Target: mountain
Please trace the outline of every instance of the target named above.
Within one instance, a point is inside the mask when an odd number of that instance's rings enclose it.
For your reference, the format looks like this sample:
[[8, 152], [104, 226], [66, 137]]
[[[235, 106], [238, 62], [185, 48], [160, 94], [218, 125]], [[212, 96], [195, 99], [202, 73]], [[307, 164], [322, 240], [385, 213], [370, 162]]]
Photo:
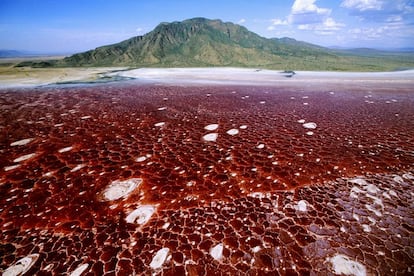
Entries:
[[268, 39], [260, 36], [237, 24], [202, 18], [194, 18], [180, 22], [161, 23], [152, 31], [142, 36], [137, 36], [116, 44], [101, 47], [82, 53], [76, 54], [54, 63], [55, 66], [118, 66], [141, 67], [204, 67], [217, 66], [256, 67], [274, 69], [299, 70], [353, 70], [357, 69], [370, 71], [408, 67], [414, 67], [414, 58], [396, 62], [391, 58], [379, 61], [370, 56], [354, 54], [338, 51], [299, 41], [290, 38]]

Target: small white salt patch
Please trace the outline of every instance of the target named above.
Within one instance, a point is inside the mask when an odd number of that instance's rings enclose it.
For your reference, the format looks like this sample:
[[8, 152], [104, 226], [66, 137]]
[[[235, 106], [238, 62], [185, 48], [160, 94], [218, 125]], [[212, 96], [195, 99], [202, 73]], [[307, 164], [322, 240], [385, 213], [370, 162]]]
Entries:
[[10, 144], [10, 146], [20, 146], [25, 145], [29, 143], [35, 139], [33, 138], [26, 138], [28, 139], [24, 139], [17, 141], [16, 141]]
[[375, 193], [373, 194], [380, 192], [380, 191], [376, 186], [372, 184], [367, 184], [369, 185], [365, 185], [367, 186], [365, 187], [368, 192], [371, 193]]
[[266, 146], [264, 144], [260, 144], [258, 145], [257, 146], [258, 149], [262, 149]]
[[238, 128], [243, 129], [247, 129], [247, 125], [242, 125]]
[[103, 194], [105, 199], [110, 201], [119, 199], [128, 195], [134, 190], [142, 183], [142, 179], [140, 178], [133, 178], [126, 180], [122, 181], [116, 180], [111, 183], [105, 190]]
[[233, 136], [238, 134], [239, 132], [239, 130], [237, 129], [231, 129], [226, 132], [226, 133]]
[[159, 122], [153, 125], [156, 127], [161, 127], [165, 125], [165, 122]]
[[348, 275], [361, 276], [365, 276], [366, 274], [366, 270], [365, 266], [358, 262], [352, 260], [347, 256], [341, 254], [337, 254], [337, 255], [333, 257], [328, 259], [331, 263], [335, 274], [342, 275], [340, 274]]
[[28, 160], [36, 156], [36, 153], [31, 153], [33, 154], [27, 154], [19, 157], [13, 160], [13, 162], [17, 163]]
[[307, 129], [316, 129], [317, 125], [316, 123], [310, 122], [308, 123], [304, 123], [302, 126]]
[[167, 109], [167, 107], [161, 107], [157, 109], [160, 111], [162, 111]]
[[169, 229], [167, 228], [171, 225], [169, 224], [171, 223], [167, 222], [161, 227], [164, 229]]
[[260, 101], [260, 104], [265, 104], [267, 102], [263, 101]]
[[223, 248], [223, 244], [221, 243], [219, 244], [218, 244], [212, 248], [210, 250], [210, 255], [216, 260], [220, 260], [222, 258]]
[[399, 176], [395, 176], [393, 179], [394, 181], [400, 184], [404, 183], [404, 182], [403, 178]]
[[88, 270], [89, 264], [85, 263], [86, 264], [83, 264], [77, 267], [74, 271], [70, 273], [70, 276], [78, 276], [82, 275], [83, 271], [84, 272], [87, 268]]
[[366, 232], [371, 232], [371, 227], [370, 226], [366, 224], [362, 224], [363, 231]]
[[39, 257], [39, 254], [31, 254], [19, 260], [13, 265], [9, 267], [3, 272], [3, 276], [12, 276], [23, 275], [35, 264]]
[[410, 180], [414, 180], [414, 175], [413, 175], [410, 173], [406, 173], [401, 176], [404, 178]]
[[71, 172], [75, 172], [81, 169], [85, 166], [84, 164], [80, 164], [76, 166], [71, 170]]
[[300, 200], [297, 205], [296, 208], [298, 211], [305, 212], [307, 211], [307, 204], [305, 200]]
[[214, 142], [216, 141], [218, 137], [218, 133], [211, 133], [204, 135], [203, 138], [204, 141]]
[[356, 178], [354, 179], [349, 180], [349, 182], [357, 184], [361, 186], [365, 186], [369, 184], [363, 179], [359, 178]]
[[126, 217], [126, 221], [129, 223], [136, 223], [140, 225], [144, 225], [145, 224], [150, 220], [156, 209], [155, 206], [149, 205], [144, 205], [140, 206], [132, 212]]
[[163, 248], [159, 250], [158, 250], [154, 257], [153, 258], [150, 264], [150, 267], [153, 269], [158, 269], [162, 267], [166, 260], [169, 253], [169, 248]]
[[63, 148], [62, 148], [57, 151], [60, 153], [62, 153], [67, 152], [72, 150], [74, 148], [71, 146]]
[[137, 158], [136, 157], [136, 162], [142, 162], [146, 160], [148, 158], [145, 156], [141, 156]]
[[257, 247], [252, 248], [252, 251], [255, 253], [259, 252], [261, 249], [261, 247], [259, 246], [255, 246]]
[[314, 132], [310, 131], [309, 131], [305, 133], [308, 135], [311, 136], [315, 133]]
[[209, 131], [213, 131], [215, 130], [220, 126], [217, 124], [210, 124], [206, 126], [203, 128]]
[[8, 171], [16, 169], [17, 168], [21, 166], [18, 164], [16, 165], [8, 166], [4, 167], [4, 171]]
[[299, 119], [301, 120], [296, 121], [301, 124], [305, 123], [305, 120], [303, 119]]

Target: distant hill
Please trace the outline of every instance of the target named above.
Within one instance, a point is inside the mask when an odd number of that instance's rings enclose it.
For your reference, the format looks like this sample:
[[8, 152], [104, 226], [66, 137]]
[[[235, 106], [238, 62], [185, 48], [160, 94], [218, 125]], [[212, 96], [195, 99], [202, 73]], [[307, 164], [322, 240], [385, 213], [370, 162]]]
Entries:
[[354, 70], [369, 71], [392, 70], [396, 68], [414, 67], [414, 56], [408, 55], [398, 59], [394, 56], [371, 56], [350, 51], [335, 50], [288, 38], [278, 38], [268, 39], [260, 36], [237, 24], [202, 18], [194, 18], [180, 22], [161, 23], [152, 31], [142, 36], [137, 36], [116, 44], [101, 47], [82, 53], [76, 54], [53, 63], [54, 66], [119, 66], [142, 67], [203, 67], [218, 66], [251, 67], [290, 70]]

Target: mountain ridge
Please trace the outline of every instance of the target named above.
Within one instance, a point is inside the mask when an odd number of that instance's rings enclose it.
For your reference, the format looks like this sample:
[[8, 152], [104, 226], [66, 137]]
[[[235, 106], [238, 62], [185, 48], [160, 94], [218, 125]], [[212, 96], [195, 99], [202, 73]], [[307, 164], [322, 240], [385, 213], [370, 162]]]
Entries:
[[166, 22], [161, 23], [145, 35], [133, 37], [115, 44], [107, 45], [68, 57], [49, 64], [59, 67], [85, 67], [108, 66], [149, 67], [256, 67], [269, 69], [298, 70], [311, 70], [346, 71], [358, 69], [368, 71], [392, 70], [396, 68], [414, 67], [414, 58], [387, 56], [382, 56], [378, 59], [365, 53], [359, 55], [340, 50], [335, 50], [289, 38], [264, 38], [244, 27], [231, 22], [224, 22], [218, 19], [210, 19], [198, 17], [182, 21]]

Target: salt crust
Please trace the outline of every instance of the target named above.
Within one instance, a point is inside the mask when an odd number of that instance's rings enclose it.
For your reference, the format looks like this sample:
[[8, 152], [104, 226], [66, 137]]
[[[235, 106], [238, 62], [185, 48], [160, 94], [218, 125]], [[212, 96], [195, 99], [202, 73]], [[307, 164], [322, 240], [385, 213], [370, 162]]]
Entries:
[[103, 195], [105, 199], [110, 201], [119, 199], [127, 196], [133, 191], [142, 183], [142, 179], [140, 178], [133, 178], [126, 180], [122, 181], [118, 180], [113, 181], [105, 190], [103, 194]]
[[67, 152], [72, 150], [74, 148], [71, 146], [67, 147], [66, 147], [58, 150], [59, 153], [62, 153]]
[[226, 132], [226, 133], [233, 136], [238, 134], [239, 132], [239, 130], [237, 129], [231, 129]]
[[156, 127], [161, 127], [165, 125], [165, 122], [159, 122], [153, 125]]
[[24, 139], [17, 141], [16, 141], [10, 144], [10, 146], [20, 146], [25, 145], [33, 141], [35, 139], [33, 138], [26, 138], [28, 139]]
[[70, 276], [78, 276], [82, 275], [83, 271], [84, 272], [87, 268], [88, 270], [89, 264], [85, 263], [86, 264], [83, 264], [77, 267], [74, 271], [70, 273]]
[[347, 256], [341, 254], [337, 254], [337, 255], [333, 257], [328, 259], [331, 263], [335, 274], [342, 275], [342, 274], [347, 275], [361, 276], [365, 276], [366, 274], [366, 270], [365, 266], [358, 262], [352, 260]]
[[204, 128], [209, 131], [213, 131], [217, 129], [219, 126], [218, 124], [210, 124], [204, 127]]
[[318, 124], [311, 122], [307, 122], [309, 123], [304, 123], [302, 126], [307, 129], [316, 129], [317, 125]]
[[158, 269], [162, 267], [162, 266], [165, 262], [169, 253], [169, 248], [163, 248], [159, 250], [158, 250], [154, 257], [153, 258], [150, 264], [150, 267], [153, 269]]
[[218, 137], [218, 133], [211, 133], [204, 135], [203, 138], [204, 141], [214, 142], [216, 141]]
[[145, 224], [150, 220], [156, 209], [156, 207], [151, 205], [144, 205], [140, 206], [132, 212], [126, 217], [126, 221], [129, 223], [136, 223], [140, 225], [144, 225]]
[[3, 272], [3, 276], [12, 276], [23, 275], [28, 271], [29, 271], [31, 267], [35, 264], [39, 257], [39, 254], [31, 254], [19, 260], [13, 265], [8, 268]]
[[305, 200], [300, 200], [297, 205], [297, 207], [296, 207], [298, 211], [305, 212], [307, 211], [307, 204]]
[[224, 244], [220, 243], [218, 244], [212, 248], [210, 250], [210, 255], [216, 260], [220, 260], [222, 257], [223, 249], [223, 245]]
[[13, 160], [13, 162], [17, 163], [20, 162], [25, 161], [32, 158], [36, 156], [36, 153], [30, 153], [32, 154], [27, 154], [19, 157]]

